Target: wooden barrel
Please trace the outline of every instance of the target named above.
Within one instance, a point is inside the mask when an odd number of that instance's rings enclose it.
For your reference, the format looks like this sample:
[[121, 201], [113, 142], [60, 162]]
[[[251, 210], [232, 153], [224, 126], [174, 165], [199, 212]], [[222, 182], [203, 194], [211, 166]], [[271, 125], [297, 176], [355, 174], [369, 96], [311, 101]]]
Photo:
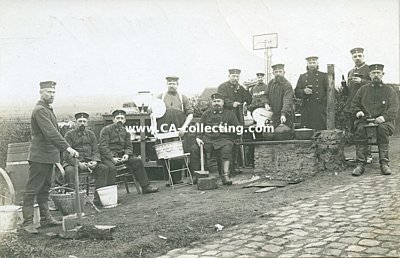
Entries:
[[6, 170], [13, 184], [15, 191], [16, 204], [22, 204], [24, 191], [25, 190], [25, 186], [27, 182], [29, 174], [29, 165], [27, 160], [30, 142], [24, 142], [22, 143], [16, 143], [8, 144], [7, 159], [6, 166]]

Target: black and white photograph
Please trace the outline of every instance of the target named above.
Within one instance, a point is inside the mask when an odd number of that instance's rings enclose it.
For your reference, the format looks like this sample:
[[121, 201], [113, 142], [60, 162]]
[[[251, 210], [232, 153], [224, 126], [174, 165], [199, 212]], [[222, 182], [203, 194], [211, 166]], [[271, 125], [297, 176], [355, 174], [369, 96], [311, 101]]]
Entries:
[[61, 258], [122, 257], [200, 258], [221, 257], [400, 257], [400, 2], [396, 0], [202, 0], [0, 0], [0, 257], [57, 257]]

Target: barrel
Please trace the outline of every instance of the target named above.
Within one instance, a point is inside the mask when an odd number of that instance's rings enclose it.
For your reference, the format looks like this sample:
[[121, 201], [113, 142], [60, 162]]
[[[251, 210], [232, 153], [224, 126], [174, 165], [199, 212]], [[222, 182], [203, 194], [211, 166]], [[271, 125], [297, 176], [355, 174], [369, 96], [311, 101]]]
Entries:
[[24, 191], [25, 190], [25, 186], [27, 182], [29, 174], [29, 165], [27, 160], [30, 142], [24, 142], [22, 143], [16, 143], [8, 144], [7, 159], [6, 166], [6, 170], [13, 184], [15, 192], [16, 202], [18, 204], [22, 204]]

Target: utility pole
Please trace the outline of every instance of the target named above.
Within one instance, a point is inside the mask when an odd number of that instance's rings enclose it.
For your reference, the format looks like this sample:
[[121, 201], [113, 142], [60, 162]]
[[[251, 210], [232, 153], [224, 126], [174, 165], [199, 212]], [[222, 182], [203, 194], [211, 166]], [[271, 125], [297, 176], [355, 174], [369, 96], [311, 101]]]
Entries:
[[334, 65], [332, 64], [328, 64], [327, 67], [328, 84], [327, 99], [327, 130], [331, 130], [335, 129], [335, 86], [334, 69]]
[[271, 49], [273, 48], [277, 48], [278, 46], [278, 34], [276, 33], [271, 33], [269, 34], [253, 35], [253, 50], [264, 50], [265, 68], [264, 66], [265, 74], [265, 83], [268, 83], [269, 81], [272, 77], [270, 71], [272, 51]]

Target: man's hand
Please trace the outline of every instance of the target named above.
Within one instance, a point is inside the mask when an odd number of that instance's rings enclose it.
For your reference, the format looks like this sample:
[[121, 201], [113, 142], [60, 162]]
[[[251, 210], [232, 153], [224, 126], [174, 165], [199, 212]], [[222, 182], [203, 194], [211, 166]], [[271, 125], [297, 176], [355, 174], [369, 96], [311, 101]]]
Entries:
[[70, 147], [68, 147], [67, 150], [71, 156], [76, 158], [79, 157], [79, 153], [77, 151]]
[[129, 155], [128, 154], [124, 154], [121, 160], [123, 162], [127, 161], [129, 159]]
[[270, 109], [271, 111], [271, 109], [270, 105], [266, 103], [265, 105], [265, 109], [269, 111]]
[[122, 160], [122, 159], [117, 157], [113, 157], [112, 160], [112, 161], [115, 165], [121, 162]]
[[88, 165], [90, 169], [94, 169], [97, 165], [98, 164], [97, 161], [90, 161], [89, 160]]
[[312, 94], [312, 89], [307, 87], [307, 88], [304, 89], [304, 93], [308, 95], [311, 94]]
[[286, 117], [283, 115], [282, 114], [280, 118], [281, 124], [284, 124], [286, 121]]
[[385, 120], [383, 116], [380, 116], [376, 118], [375, 121], [376, 124], [380, 124], [385, 122]]
[[364, 111], [360, 111], [356, 113], [356, 117], [359, 118], [363, 117], [366, 115], [362, 112]]
[[198, 138], [196, 138], [196, 143], [200, 146], [202, 143], [204, 146], [204, 141], [203, 143], [202, 139]]
[[79, 169], [83, 170], [87, 170], [88, 168], [88, 167], [87, 163], [83, 162], [78, 162], [78, 165]]
[[185, 133], [186, 129], [185, 127], [181, 127], [183, 128], [179, 128], [179, 137], [183, 137]]
[[232, 104], [234, 108], [239, 107], [237, 106], [241, 105], [241, 103], [236, 101], [234, 102], [232, 103], [234, 104]]
[[361, 83], [361, 78], [357, 77], [353, 77], [351, 78], [352, 82], [359, 83]]

